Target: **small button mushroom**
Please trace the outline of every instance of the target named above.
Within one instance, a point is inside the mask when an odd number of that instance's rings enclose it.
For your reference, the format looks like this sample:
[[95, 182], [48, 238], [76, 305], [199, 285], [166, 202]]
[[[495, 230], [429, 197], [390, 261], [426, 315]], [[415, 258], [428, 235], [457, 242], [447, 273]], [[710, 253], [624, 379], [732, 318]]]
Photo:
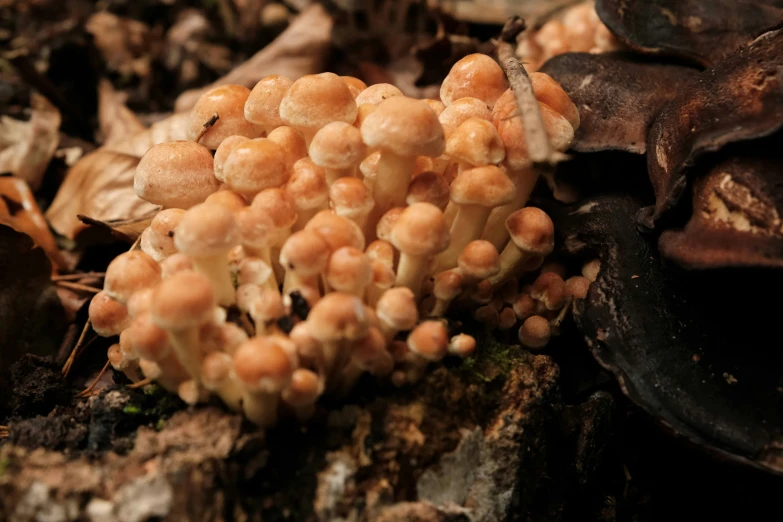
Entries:
[[150, 287], [138, 291], [132, 294], [126, 304], [129, 318], [132, 320], [144, 313], [148, 313], [151, 308], [152, 300], [154, 293], [154, 287]]
[[576, 106], [560, 85], [552, 77], [545, 73], [537, 72], [530, 73], [531, 84], [536, 98], [540, 103], [545, 104], [556, 112], [563, 116], [570, 124], [575, 131], [579, 128], [580, 122], [580, 118], [578, 110]]
[[436, 172], [428, 171], [420, 174], [414, 177], [409, 185], [406, 200], [407, 205], [411, 205], [419, 202], [424, 202], [432, 204], [444, 211], [450, 200], [450, 190], [449, 185], [443, 177]]
[[233, 372], [243, 390], [242, 406], [246, 417], [252, 422], [262, 427], [272, 427], [277, 421], [280, 393], [290, 384], [292, 375], [296, 368], [294, 362], [276, 337], [257, 337], [249, 340], [240, 346], [233, 358]]
[[226, 185], [231, 189], [240, 194], [248, 201], [264, 189], [283, 186], [288, 179], [290, 174], [288, 162], [289, 158], [284, 149], [278, 144], [266, 138], [259, 138], [246, 141], [238, 145], [224, 162], [223, 171]]
[[248, 340], [248, 335], [245, 330], [236, 324], [229, 322], [225, 322], [221, 324], [209, 323], [201, 327], [200, 332], [200, 342], [205, 353], [222, 352], [232, 355], [242, 343]]
[[518, 336], [522, 345], [530, 349], [541, 349], [547, 345], [551, 336], [551, 329], [549, 321], [544, 317], [537, 315], [533, 315], [525, 320], [518, 332]]
[[202, 377], [201, 382], [207, 390], [217, 393], [225, 404], [232, 410], [237, 412], [242, 411], [242, 390], [238, 384], [231, 378], [231, 371], [233, 364], [233, 359], [228, 353], [215, 351], [208, 354], [203, 360], [201, 373]]
[[124, 305], [134, 292], [157, 285], [161, 278], [161, 268], [151, 257], [140, 251], [136, 250], [121, 254], [114, 259], [107, 268], [104, 280], [104, 290], [109, 297]]
[[[127, 330], [127, 341], [131, 348], [140, 358], [139, 364], [145, 376], [156, 381], [169, 392], [176, 392], [180, 383], [190, 379], [190, 376], [181, 363], [172, 348], [171, 343], [166, 331], [155, 324], [150, 313], [146, 313], [138, 316]], [[148, 364], [147, 361], [155, 364]]]
[[330, 210], [322, 210], [313, 217], [305, 226], [305, 230], [311, 231], [319, 235], [327, 243], [330, 253], [344, 246], [350, 246], [362, 250], [365, 248], [365, 237], [361, 230], [354, 222], [348, 219], [337, 215]]
[[340, 78], [349, 88], [354, 98], [360, 93], [367, 88], [366, 83], [359, 79], [351, 76], [340, 76]]
[[428, 203], [417, 203], [404, 209], [394, 226], [392, 230], [390, 241], [400, 252], [400, 259], [397, 274], [396, 286], [406, 286], [418, 297], [420, 293], [423, 280], [427, 274], [431, 257], [445, 250], [449, 245], [449, 234], [441, 210]]
[[393, 286], [396, 278], [396, 275], [392, 267], [384, 262], [377, 259], [371, 260], [372, 274], [372, 279], [370, 284], [367, 289], [366, 302], [371, 306], [375, 306], [377, 302], [385, 291]]
[[315, 164], [324, 168], [327, 182], [331, 186], [338, 178], [355, 176], [356, 168], [366, 155], [366, 148], [359, 130], [347, 123], [338, 121], [329, 123], [320, 129], [314, 136], [308, 150], [311, 159]]
[[554, 226], [548, 215], [543, 211], [534, 207], [526, 207], [511, 214], [505, 223], [511, 240], [506, 246], [500, 255], [499, 261], [500, 265], [500, 271], [489, 279], [493, 287], [497, 287], [506, 278], [513, 275], [521, 265], [533, 258], [546, 256], [550, 254], [554, 248]]
[[359, 228], [364, 231], [366, 227], [368, 217], [374, 206], [374, 202], [371, 192], [362, 181], [357, 178], [351, 177], [344, 177], [336, 180], [332, 183], [329, 191], [330, 203], [331, 207], [337, 215], [347, 218], [356, 223]]
[[429, 315], [433, 317], [440, 317], [445, 315], [451, 303], [461, 292], [464, 282], [464, 277], [458, 270], [452, 269], [440, 273], [435, 277], [433, 289], [433, 294], [437, 301]]
[[397, 222], [405, 207], [397, 207], [391, 209], [384, 214], [378, 222], [376, 229], [377, 238], [384, 241], [389, 241], [391, 237], [391, 233], [393, 228]]
[[538, 303], [527, 293], [520, 293], [512, 304], [512, 307], [518, 319], [523, 321], [536, 314], [538, 307]]
[[323, 380], [314, 372], [308, 369], [303, 368], [299, 368], [293, 372], [290, 384], [282, 392], [282, 399], [286, 405], [292, 409], [299, 421], [303, 422], [309, 419], [315, 412], [315, 405], [319, 397], [323, 392]]
[[280, 252], [279, 261], [286, 273], [283, 289], [283, 293], [287, 295], [291, 292], [306, 286], [318, 288], [318, 275], [325, 271], [329, 257], [330, 251], [328, 245], [320, 235], [308, 230], [302, 230], [292, 234], [283, 245]]
[[299, 357], [301, 366], [316, 369], [319, 373], [323, 373], [323, 352], [320, 342], [314, 338], [310, 331], [308, 323], [305, 321], [295, 324], [289, 335], [289, 339], [294, 343], [297, 355]]
[[380, 161], [381, 154], [379, 150], [368, 155], [360, 164], [359, 169], [362, 175], [363, 182], [371, 192], [374, 190], [374, 186], [378, 171], [378, 165]]
[[586, 277], [580, 276], [573, 276], [566, 280], [565, 285], [566, 295], [574, 299], [586, 299], [588, 294], [591, 282]]
[[250, 284], [271, 289], [276, 291], [277, 289], [272, 268], [263, 260], [257, 257], [249, 257], [245, 256], [236, 263], [235, 275], [237, 285], [243, 285]]
[[273, 246], [277, 247], [281, 246], [290, 235], [293, 227], [297, 220], [296, 208], [294, 203], [282, 188], [268, 188], [256, 195], [251, 204], [251, 208], [262, 210], [271, 218], [275, 228], [274, 234]]
[[370, 260], [363, 251], [353, 247], [343, 247], [334, 251], [330, 256], [325, 274], [328, 283], [335, 291], [352, 294], [362, 299], [367, 287], [371, 282], [373, 274]]
[[[245, 119], [244, 108], [251, 91], [246, 86], [227, 84], [210, 89], [202, 95], [191, 110], [188, 129], [190, 139], [194, 140], [203, 132], [199, 142], [210, 149], [216, 150], [222, 141], [229, 136], [238, 135], [254, 138], [260, 137], [264, 131], [263, 127]], [[212, 118], [214, 114], [218, 114], [219, 118], [213, 125], [204, 132], [204, 124]]]
[[174, 274], [186, 270], [193, 270], [194, 268], [192, 260], [184, 254], [178, 252], [170, 256], [160, 264], [162, 280], [170, 277]]
[[360, 129], [362, 124], [367, 117], [373, 112], [374, 112], [377, 106], [372, 104], [366, 103], [358, 106], [357, 117], [353, 124], [354, 128]]
[[107, 351], [107, 355], [109, 362], [114, 369], [123, 373], [130, 381], [135, 383], [141, 380], [139, 366], [137, 360], [127, 358], [125, 353], [122, 350], [120, 344], [112, 344]]
[[308, 328], [313, 337], [321, 343], [323, 351], [325, 374], [330, 375], [342, 368], [350, 354], [351, 343], [366, 336], [369, 328], [368, 318], [361, 300], [353, 295], [340, 292], [334, 292], [326, 295], [315, 304], [307, 318]]
[[428, 320], [421, 323], [414, 328], [408, 336], [407, 342], [412, 358], [410, 367], [406, 373], [407, 380], [412, 383], [417, 382], [423, 375], [429, 363], [440, 361], [448, 353], [449, 339], [447, 330], [443, 322], [434, 320]]
[[210, 195], [205, 201], [205, 203], [212, 204], [216, 204], [224, 207], [233, 213], [235, 213], [247, 207], [248, 205], [244, 198], [234, 191], [227, 189], [222, 189]]
[[220, 182], [225, 183], [225, 177], [223, 169], [227, 159], [234, 150], [240, 145], [250, 139], [250, 138], [244, 136], [234, 135], [226, 138], [222, 141], [216, 150], [214, 157], [213, 164], [215, 178], [219, 180]]
[[328, 207], [329, 191], [324, 169], [316, 165], [308, 158], [304, 158], [294, 163], [293, 172], [284, 189], [289, 198], [293, 202], [297, 215], [297, 220], [293, 227], [293, 231], [301, 230], [314, 215]]
[[281, 119], [285, 124], [302, 132], [308, 145], [318, 130], [329, 123], [336, 121], [340, 121], [351, 124], [355, 121], [358, 112], [357, 105], [349, 88], [338, 76], [332, 73], [321, 73], [312, 75], [305, 75], [295, 81], [288, 90], [282, 100], [279, 107]]
[[490, 109], [508, 87], [506, 76], [501, 67], [490, 57], [484, 54], [475, 53], [464, 57], [455, 63], [441, 85], [440, 96], [444, 104], [448, 106], [457, 99], [469, 96], [481, 99]]
[[273, 326], [277, 320], [284, 316], [286, 313], [282, 298], [278, 291], [267, 288], [261, 288], [256, 285], [247, 284], [240, 286], [237, 290], [237, 304], [240, 310], [248, 314], [253, 320], [256, 330], [256, 336], [268, 335], [274, 330]]
[[183, 209], [164, 209], [155, 216], [148, 227], [141, 233], [140, 246], [141, 250], [159, 263], [163, 262], [167, 257], [177, 252], [174, 242], [174, 232], [185, 212]]
[[414, 295], [408, 288], [402, 287], [392, 288], [383, 293], [376, 306], [376, 314], [380, 322], [381, 330], [387, 342], [391, 342], [398, 332], [412, 329], [418, 321], [419, 315]]
[[506, 307], [501, 310], [499, 314], [498, 329], [501, 330], [507, 330], [513, 327], [517, 322], [517, 317], [514, 311], [511, 307]]
[[458, 162], [458, 170], [460, 174], [467, 169], [480, 166], [500, 164], [505, 157], [505, 146], [497, 131], [490, 121], [478, 118], [469, 118], [457, 127], [449, 136], [446, 147], [446, 154], [454, 161]]
[[473, 285], [496, 274], [500, 270], [499, 261], [499, 254], [496, 248], [490, 242], [482, 240], [475, 240], [467, 244], [460, 254], [457, 261], [459, 269], [464, 276], [466, 285]]
[[244, 105], [244, 116], [246, 120], [262, 127], [267, 134], [284, 124], [280, 116], [280, 104], [286, 93], [293, 83], [292, 79], [279, 75], [270, 75], [260, 80], [250, 92]]
[[129, 325], [130, 321], [128, 310], [124, 305], [111, 298], [104, 290], [94, 295], [90, 303], [88, 313], [93, 330], [101, 337], [111, 337], [117, 335]]
[[599, 259], [593, 259], [583, 265], [581, 272], [583, 276], [591, 282], [596, 282], [600, 269], [600, 264], [601, 264]]
[[217, 301], [222, 305], [231, 305], [234, 301], [234, 288], [228, 263], [228, 252], [240, 242], [240, 232], [233, 214], [222, 206], [204, 203], [191, 208], [182, 218], [176, 229], [174, 238], [177, 249], [191, 259], [195, 270], [207, 278], [213, 286]]
[[466, 334], [457, 334], [451, 338], [448, 348], [448, 353], [462, 358], [468, 357], [474, 353], [476, 346], [476, 341], [474, 337]]
[[[237, 213], [235, 219], [238, 228], [239, 238], [245, 255], [260, 259], [271, 269], [272, 265], [271, 248], [276, 239], [276, 225], [267, 211], [256, 207], [250, 206]], [[275, 289], [277, 284], [274, 274], [270, 274], [271, 280], [268, 286]]]
[[438, 117], [438, 118], [444, 129], [446, 140], [463, 123], [469, 119], [475, 118], [492, 121], [492, 113], [485, 103], [477, 98], [465, 97], [457, 100], [446, 108]]
[[356, 103], [359, 107], [364, 104], [368, 104], [377, 106], [385, 100], [392, 97], [399, 96], [404, 96], [401, 90], [395, 86], [387, 83], [378, 83], [365, 88], [359, 94], [356, 98]]
[[213, 157], [208, 149], [196, 143], [184, 141], [174, 141], [153, 146], [142, 157], [136, 169], [134, 177], [134, 191], [138, 197], [151, 203], [165, 207], [187, 209], [203, 201], [212, 193], [218, 190], [220, 183], [215, 177], [213, 167]]
[[530, 294], [531, 297], [541, 302], [548, 311], [558, 310], [564, 306], [567, 298], [565, 284], [562, 278], [557, 274], [553, 272], [544, 272], [539, 275], [534, 282]]
[[306, 157], [308, 153], [305, 139], [302, 133], [288, 126], [280, 126], [268, 134], [267, 139], [280, 145], [288, 155], [290, 165], [292, 165], [301, 159]]

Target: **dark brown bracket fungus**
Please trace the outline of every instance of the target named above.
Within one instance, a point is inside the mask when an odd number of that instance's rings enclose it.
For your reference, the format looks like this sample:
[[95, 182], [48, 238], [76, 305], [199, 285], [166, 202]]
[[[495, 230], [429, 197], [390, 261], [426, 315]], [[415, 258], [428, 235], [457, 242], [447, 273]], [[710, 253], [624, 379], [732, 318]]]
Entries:
[[567, 53], [554, 57], [545, 63], [541, 71], [551, 76], [560, 84], [579, 110], [580, 125], [571, 144], [572, 149], [581, 152], [594, 152], [604, 150], [619, 150], [640, 154], [645, 153], [648, 132], [654, 120], [664, 106], [677, 96], [680, 87], [698, 75], [699, 70], [685, 66], [651, 61], [637, 54], [623, 53]]
[[739, 305], [757, 302], [773, 288], [781, 288], [783, 274], [772, 272], [687, 272], [661, 261], [654, 244], [637, 231], [632, 219], [640, 204], [629, 196], [600, 196], [553, 214], [558, 232], [571, 251], [600, 256], [601, 267], [596, 281], [590, 288], [587, 300], [578, 304], [575, 319], [597, 360], [616, 375], [623, 392], [670, 430], [717, 455], [751, 466], [783, 475], [781, 384], [782, 351], [769, 343], [775, 336], [777, 307]]
[[596, 0], [596, 10], [598, 15], [619, 40], [632, 48], [649, 53], [673, 55], [691, 60], [708, 67], [716, 64], [722, 59], [750, 41], [783, 18], [783, 1], [777, 0]]
[[646, 209], [639, 217], [644, 226], [653, 227], [661, 216], [677, 204], [687, 184], [688, 169], [705, 153], [717, 151], [730, 143], [754, 139], [770, 135], [783, 126], [783, 29], [767, 32], [747, 46], [700, 75], [698, 79], [681, 89], [680, 94], [659, 114], [648, 135], [648, 171], [656, 197], [655, 209]]

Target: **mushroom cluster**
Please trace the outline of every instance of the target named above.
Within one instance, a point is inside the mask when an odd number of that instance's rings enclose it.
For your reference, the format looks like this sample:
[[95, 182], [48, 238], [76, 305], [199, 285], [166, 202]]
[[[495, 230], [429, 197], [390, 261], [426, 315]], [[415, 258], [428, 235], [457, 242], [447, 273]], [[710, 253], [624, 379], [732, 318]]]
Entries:
[[[524, 206], [536, 182], [515, 100], [501, 67], [489, 56], [476, 54], [460, 60], [443, 82], [440, 101], [407, 98], [391, 84], [365, 85], [358, 79], [327, 73], [305, 76], [295, 81], [277, 75], [264, 78], [252, 90], [236, 85], [219, 86], [204, 94], [191, 112], [192, 140], [155, 145], [141, 158], [134, 186], [139, 197], [163, 207], [140, 238], [139, 248], [116, 257], [107, 269], [104, 288], [89, 307], [92, 324], [101, 336], [119, 335], [119, 342], [108, 350], [111, 364], [134, 380], [151, 379], [193, 405], [215, 393], [229, 406], [263, 427], [274, 424], [281, 409], [307, 420], [322, 393], [347, 394], [365, 372], [399, 386], [418, 381], [430, 364], [450, 355], [466, 358], [475, 349], [475, 339], [463, 334], [452, 335], [443, 317], [452, 306], [470, 305], [480, 321], [507, 329], [521, 321], [520, 340], [530, 348], [546, 345], [550, 320], [565, 304], [568, 296], [585, 294], [584, 278], [565, 280], [556, 270], [543, 271], [530, 288], [518, 289], [520, 274], [539, 269], [554, 247], [554, 226], [542, 210]], [[556, 82], [543, 73], [533, 73], [531, 79], [549, 137], [557, 150], [566, 150], [580, 121], [576, 107]]]

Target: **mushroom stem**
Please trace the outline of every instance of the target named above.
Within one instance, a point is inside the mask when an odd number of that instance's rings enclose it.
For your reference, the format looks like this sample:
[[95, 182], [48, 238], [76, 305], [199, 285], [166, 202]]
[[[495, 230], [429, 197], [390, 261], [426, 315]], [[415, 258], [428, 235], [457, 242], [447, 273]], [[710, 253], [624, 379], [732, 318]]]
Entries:
[[269, 427], [274, 425], [277, 420], [277, 412], [279, 401], [279, 394], [266, 392], [245, 390], [242, 397], [242, 408], [247, 418], [252, 422], [262, 427]]
[[297, 212], [297, 219], [295, 223], [292, 228], [292, 231], [296, 232], [297, 231], [302, 230], [310, 219], [318, 213], [324, 207], [316, 207], [311, 209], [299, 209]]
[[455, 218], [451, 226], [450, 233], [451, 240], [448, 248], [439, 255], [436, 272], [453, 268], [457, 266], [457, 261], [463, 249], [472, 241], [479, 238], [491, 213], [491, 208], [478, 205], [460, 205]]
[[397, 273], [395, 284], [396, 287], [404, 286], [409, 288], [417, 299], [420, 295], [423, 280], [427, 274], [428, 268], [428, 256], [416, 256], [404, 253], [401, 253]]
[[497, 274], [487, 279], [494, 289], [507, 278], [512, 275], [527, 261], [534, 256], [520, 250], [513, 242], [508, 242], [500, 255], [498, 261], [500, 269]]
[[167, 333], [173, 349], [180, 363], [190, 376], [195, 379], [199, 379], [201, 375], [201, 370], [202, 356], [199, 339], [199, 328], [189, 328], [181, 330], [168, 330]]
[[337, 179], [344, 177], [355, 177], [355, 167], [350, 167], [348, 168], [325, 168], [325, 174], [327, 183], [330, 187]]
[[294, 270], [287, 270], [285, 276], [283, 286], [283, 295], [287, 295], [296, 290], [298, 290], [304, 287], [309, 287], [317, 289], [319, 288], [318, 276], [306, 277], [299, 276]]
[[213, 287], [217, 301], [224, 306], [229, 306], [235, 303], [235, 291], [232, 280], [226, 252], [219, 255], [206, 257], [191, 258], [195, 270], [209, 279]]
[[531, 166], [508, 173], [516, 186], [516, 192], [513, 200], [509, 203], [496, 208], [491, 212], [484, 228], [481, 238], [491, 243], [500, 251], [508, 239], [509, 235], [504, 225], [507, 218], [514, 212], [524, 206], [536, 184], [538, 177], [536, 169]]
[[[382, 150], [378, 165], [378, 169], [373, 188], [373, 197], [375, 204], [366, 229], [371, 232], [371, 236], [375, 236], [373, 232], [382, 215], [393, 207], [404, 207], [408, 188], [412, 175], [416, 157], [409, 157], [401, 156], [387, 150]], [[367, 237], [368, 242], [374, 239], [374, 237]]]

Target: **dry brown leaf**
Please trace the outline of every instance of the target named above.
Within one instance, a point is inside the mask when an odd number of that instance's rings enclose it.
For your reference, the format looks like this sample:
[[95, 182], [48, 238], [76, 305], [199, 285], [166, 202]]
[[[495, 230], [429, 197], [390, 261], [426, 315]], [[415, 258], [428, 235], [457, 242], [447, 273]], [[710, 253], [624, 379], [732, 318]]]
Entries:
[[26, 122], [20, 121], [4, 116], [0, 117], [0, 173], [10, 173], [26, 181], [33, 190], [37, 190], [41, 183], [45, 171], [59, 143], [59, 129], [61, 121], [61, 114], [45, 97], [33, 92], [31, 96], [32, 114], [30, 120]]
[[248, 60], [212, 84], [199, 89], [186, 91], [179, 96], [175, 105], [175, 111], [181, 112], [190, 110], [204, 91], [219, 85], [226, 84], [240, 84], [251, 88], [263, 77], [273, 74], [283, 75], [295, 79], [307, 74], [313, 74], [322, 71], [331, 42], [332, 19], [320, 3], [309, 7], [292, 20], [287, 29], [268, 45]]
[[93, 35], [96, 46], [101, 53], [109, 68], [119, 72], [124, 75], [134, 75], [144, 78], [149, 76], [151, 72], [151, 62], [159, 44], [160, 36], [156, 34], [144, 23], [128, 18], [119, 17], [104, 11], [93, 14], [86, 22], [85, 26], [86, 30]]
[[141, 133], [146, 129], [133, 112], [125, 106], [127, 95], [116, 91], [108, 79], [102, 79], [99, 84], [98, 91], [99, 100], [98, 113], [99, 124], [104, 146], [110, 146]]
[[149, 225], [154, 217], [159, 211], [161, 207], [156, 207], [140, 217], [129, 219], [120, 219], [103, 221], [94, 219], [87, 216], [79, 215], [76, 217], [84, 224], [109, 233], [113, 236], [129, 243], [133, 243]]

